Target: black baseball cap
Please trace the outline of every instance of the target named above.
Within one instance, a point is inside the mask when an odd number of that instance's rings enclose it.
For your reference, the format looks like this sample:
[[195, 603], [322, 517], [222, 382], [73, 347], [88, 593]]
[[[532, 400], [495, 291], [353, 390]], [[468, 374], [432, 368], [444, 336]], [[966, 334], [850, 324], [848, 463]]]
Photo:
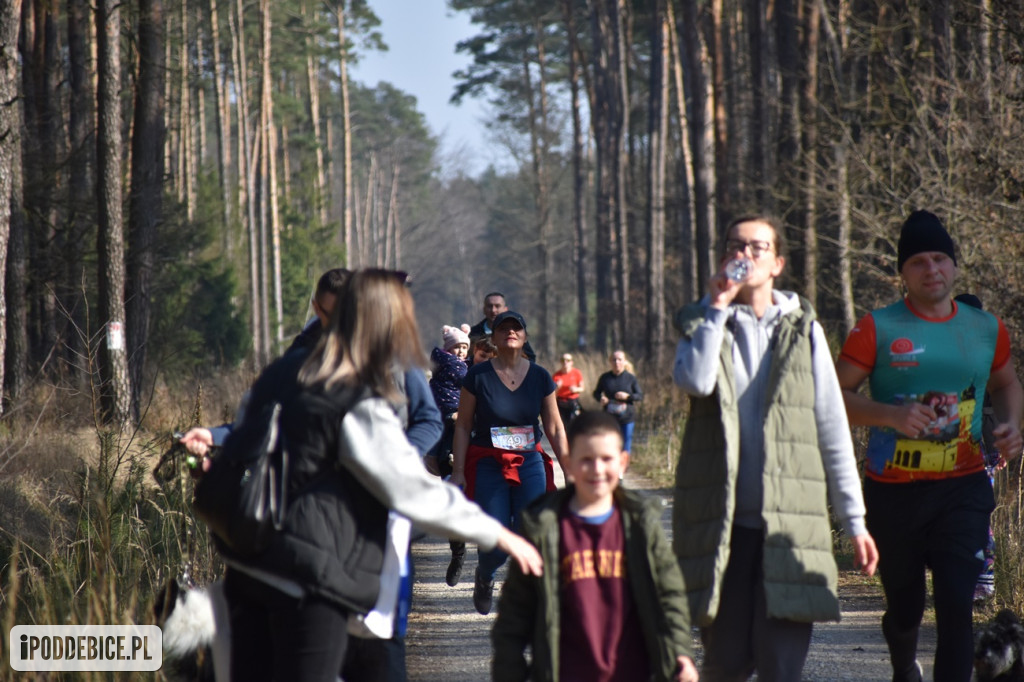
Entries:
[[509, 310], [507, 310], [497, 315], [491, 324], [491, 329], [496, 330], [503, 322], [511, 319], [516, 321], [522, 328], [525, 332], [526, 328], [525, 318], [517, 312]]

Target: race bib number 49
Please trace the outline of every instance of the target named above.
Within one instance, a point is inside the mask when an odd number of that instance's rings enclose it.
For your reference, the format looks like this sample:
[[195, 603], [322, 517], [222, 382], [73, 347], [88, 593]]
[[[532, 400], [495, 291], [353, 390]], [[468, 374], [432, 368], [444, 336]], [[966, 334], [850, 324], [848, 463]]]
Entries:
[[536, 450], [534, 431], [532, 426], [502, 426], [491, 428], [491, 443], [494, 448], [510, 451], [531, 451]]

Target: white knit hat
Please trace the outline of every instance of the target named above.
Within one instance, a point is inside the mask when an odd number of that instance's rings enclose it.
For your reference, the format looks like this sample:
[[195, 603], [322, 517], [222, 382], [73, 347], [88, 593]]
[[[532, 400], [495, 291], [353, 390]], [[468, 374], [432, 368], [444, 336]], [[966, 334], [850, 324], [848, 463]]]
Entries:
[[470, 342], [468, 334], [470, 330], [470, 326], [464, 323], [459, 327], [452, 327], [446, 325], [442, 327], [443, 343], [443, 347], [445, 351], [449, 351], [460, 343], [468, 346]]

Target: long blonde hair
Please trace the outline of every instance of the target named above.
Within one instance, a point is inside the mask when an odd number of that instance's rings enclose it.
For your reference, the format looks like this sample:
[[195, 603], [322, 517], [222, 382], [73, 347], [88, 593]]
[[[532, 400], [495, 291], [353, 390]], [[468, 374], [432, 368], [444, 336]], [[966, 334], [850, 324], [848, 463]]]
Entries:
[[422, 348], [411, 295], [397, 273], [380, 269], [363, 269], [355, 272], [337, 299], [328, 328], [299, 372], [299, 382], [306, 386], [322, 386], [328, 389], [340, 384], [359, 384], [370, 388], [377, 394], [389, 400], [400, 401], [402, 397], [392, 377], [394, 368], [406, 369], [425, 365], [425, 356]]

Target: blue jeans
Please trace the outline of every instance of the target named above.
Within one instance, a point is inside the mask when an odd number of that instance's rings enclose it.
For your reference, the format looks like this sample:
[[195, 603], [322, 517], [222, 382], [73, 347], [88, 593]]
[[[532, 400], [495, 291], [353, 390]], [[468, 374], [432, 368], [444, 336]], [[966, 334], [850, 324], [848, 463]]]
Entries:
[[[504, 526], [513, 530], [518, 530], [521, 512], [526, 506], [544, 493], [546, 489], [546, 478], [542, 458], [539, 452], [524, 453], [524, 461], [519, 468], [520, 486], [512, 486], [503, 477], [500, 466], [497, 461], [489, 457], [483, 458], [477, 462], [474, 500], [486, 513], [501, 522]], [[507, 559], [507, 554], [499, 549], [488, 551], [477, 550], [480, 572], [486, 578], [490, 580]]]
[[625, 424], [621, 424], [621, 427], [623, 439], [623, 450], [630, 453], [632, 449], [632, 440], [635, 423], [633, 421]]

